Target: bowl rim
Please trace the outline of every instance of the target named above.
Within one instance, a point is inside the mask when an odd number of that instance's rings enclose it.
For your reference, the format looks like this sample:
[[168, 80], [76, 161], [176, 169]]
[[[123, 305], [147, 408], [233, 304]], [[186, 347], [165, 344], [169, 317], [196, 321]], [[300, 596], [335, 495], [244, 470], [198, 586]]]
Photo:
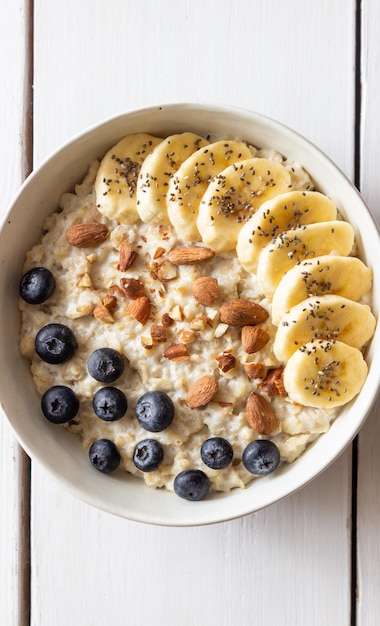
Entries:
[[[297, 466], [302, 466], [303, 471], [292, 471], [293, 464], [275, 476], [265, 477], [266, 484], [280, 479], [281, 484], [277, 497], [271, 497], [269, 489], [267, 494], [261, 494], [260, 502], [256, 504], [248, 498], [237, 498], [232, 496], [232, 492], [226, 496], [231, 499], [231, 507], [211, 506], [219, 496], [212, 497], [199, 503], [178, 503], [181, 510], [177, 517], [172, 518], [160, 510], [153, 512], [146, 511], [126, 510], [124, 504], [112, 506], [110, 502], [101, 500], [97, 494], [85, 491], [81, 483], [75, 481], [58, 471], [34, 443], [29, 441], [22, 429], [17, 425], [4, 407], [2, 402], [4, 386], [0, 380], [0, 405], [7, 420], [18, 441], [29, 456], [46, 470], [60, 484], [69, 492], [81, 500], [99, 509], [133, 521], [165, 526], [195, 526], [220, 523], [248, 515], [281, 500], [294, 493], [308, 484], [327, 469], [349, 446], [363, 425], [376, 399], [380, 384], [380, 365], [375, 367], [379, 358], [371, 347], [379, 335], [378, 327], [368, 352], [371, 366], [364, 386], [354, 404], [360, 399], [360, 419], [355, 422], [355, 427], [343, 428], [336, 419], [329, 431], [338, 431], [340, 438], [339, 452], [332, 449], [325, 455], [323, 463], [317, 464], [318, 454], [313, 453], [317, 446], [311, 443], [307, 451], [308, 457], [314, 456], [316, 464], [303, 462], [304, 454], [296, 461]], [[59, 159], [63, 153], [84, 142], [95, 134], [120, 125], [125, 120], [155, 115], [159, 116], [162, 110], [167, 115], [193, 111], [242, 119], [246, 122], [255, 123], [298, 144], [300, 150], [316, 159], [338, 179], [340, 184], [362, 209], [366, 228], [371, 229], [371, 237], [380, 242], [379, 229], [369, 209], [359, 191], [337, 165], [319, 148], [312, 142], [288, 126], [266, 115], [242, 107], [205, 103], [189, 103], [181, 102], [149, 106], [130, 110], [105, 118], [74, 135], [43, 159], [21, 185], [0, 223], [0, 243], [4, 235], [4, 231], [10, 220], [15, 207], [22, 203], [30, 188], [43, 174], [45, 169]], [[188, 507], [202, 507], [203, 503], [207, 503], [201, 512]], [[291, 477], [291, 489], [287, 484], [286, 477], [289, 473]], [[135, 479], [147, 490], [140, 479]], [[302, 163], [306, 170], [310, 169]], [[173, 127], [177, 126], [174, 119]], [[87, 169], [89, 162], [84, 164]]]

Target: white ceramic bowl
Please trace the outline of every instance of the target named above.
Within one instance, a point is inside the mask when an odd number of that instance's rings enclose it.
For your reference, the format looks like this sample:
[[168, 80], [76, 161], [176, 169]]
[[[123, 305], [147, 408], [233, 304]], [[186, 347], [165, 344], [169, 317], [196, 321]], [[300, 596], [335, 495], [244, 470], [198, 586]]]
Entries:
[[91, 160], [100, 157], [125, 134], [142, 131], [162, 135], [190, 130], [200, 134], [219, 134], [243, 138], [257, 146], [272, 148], [303, 165], [316, 183], [317, 188], [332, 199], [355, 229], [361, 257], [374, 271], [374, 313], [378, 315], [377, 305], [380, 291], [379, 236], [376, 226], [358, 192], [333, 163], [312, 144], [285, 126], [256, 113], [229, 107], [188, 104], [173, 104], [130, 112], [101, 123], [70, 141], [44, 162], [25, 182], [3, 222], [0, 234], [0, 300], [2, 304], [0, 315], [0, 395], [1, 405], [20, 443], [32, 459], [38, 462], [68, 490], [91, 505], [128, 519], [161, 525], [186, 526], [214, 523], [249, 514], [275, 502], [296, 491], [325, 470], [350, 443], [361, 427], [377, 394], [380, 375], [380, 341], [378, 328], [367, 353], [369, 375], [359, 396], [343, 409], [329, 431], [323, 435], [294, 463], [283, 467], [272, 474], [254, 481], [244, 490], [237, 489], [229, 494], [217, 494], [199, 502], [188, 502], [171, 493], [147, 488], [141, 480], [124, 474], [103, 475], [91, 466], [78, 438], [41, 418], [40, 401], [26, 363], [17, 350], [20, 319], [18, 313], [18, 286], [25, 253], [40, 238], [43, 219], [56, 209], [60, 195], [81, 181]]

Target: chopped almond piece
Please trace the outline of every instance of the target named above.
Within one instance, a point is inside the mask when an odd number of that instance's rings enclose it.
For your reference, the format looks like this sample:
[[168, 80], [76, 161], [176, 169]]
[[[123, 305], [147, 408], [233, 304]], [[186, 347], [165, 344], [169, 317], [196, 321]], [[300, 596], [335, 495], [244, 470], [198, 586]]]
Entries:
[[288, 395], [284, 385], [284, 369], [282, 369], [282, 371], [278, 377], [275, 377], [274, 382], [275, 385], [278, 393], [281, 397], [287, 397]]
[[132, 278], [122, 278], [120, 281], [120, 285], [123, 293], [130, 299], [135, 300], [145, 295], [145, 288], [143, 284], [139, 280]]
[[90, 274], [87, 272], [85, 272], [85, 273], [81, 275], [77, 283], [76, 282], [76, 286], [81, 287], [92, 287], [92, 280]]
[[178, 305], [176, 305], [171, 309], [170, 314], [170, 316], [173, 320], [178, 321], [183, 321], [184, 319], [184, 315], [182, 307]]
[[266, 377], [261, 386], [264, 392], [270, 397], [277, 395], [279, 395], [279, 388], [281, 385], [280, 381], [282, 380], [284, 367], [279, 367], [275, 368], [269, 370]]
[[156, 273], [158, 279], [162, 282], [167, 282], [172, 280], [177, 277], [177, 268], [173, 264], [168, 261], [164, 261], [164, 262], [158, 265]]
[[132, 301], [129, 305], [126, 312], [134, 318], [144, 326], [148, 320], [150, 315], [151, 307], [149, 299], [145, 295]]
[[177, 362], [189, 359], [189, 354], [187, 348], [184, 344], [174, 344], [166, 349], [163, 353], [163, 356], [168, 359]]
[[167, 333], [166, 329], [163, 325], [153, 324], [150, 329], [150, 332], [153, 343], [162, 343], [166, 341], [167, 339]]
[[222, 372], [226, 373], [232, 369], [236, 366], [236, 358], [231, 354], [227, 352], [224, 352], [223, 354], [216, 357], [216, 361], [218, 362], [218, 365]]
[[131, 247], [128, 243], [124, 242], [120, 246], [119, 266], [119, 270], [123, 272], [130, 268], [137, 256], [137, 254]]
[[193, 330], [205, 330], [207, 323], [208, 317], [207, 319], [206, 315], [204, 315], [193, 318], [190, 323], [190, 328]]
[[114, 319], [112, 314], [107, 307], [102, 304], [97, 306], [93, 309], [93, 313], [94, 317], [103, 323], [113, 323]]
[[256, 363], [248, 363], [244, 364], [244, 369], [247, 375], [250, 379], [264, 379], [266, 375], [267, 371], [267, 369], [265, 365], [259, 362], [254, 362]]
[[161, 321], [163, 326], [168, 327], [172, 326], [174, 322], [173, 317], [172, 319], [168, 313], [164, 313], [162, 316]]
[[178, 337], [182, 343], [186, 345], [187, 344], [194, 342], [195, 338], [195, 333], [191, 330], [183, 329], [178, 333]]
[[103, 304], [107, 309], [111, 310], [116, 306], [117, 300], [115, 296], [110, 294], [106, 294], [102, 300]]
[[162, 257], [165, 252], [165, 248], [158, 246], [153, 256], [153, 259], [156, 259]]

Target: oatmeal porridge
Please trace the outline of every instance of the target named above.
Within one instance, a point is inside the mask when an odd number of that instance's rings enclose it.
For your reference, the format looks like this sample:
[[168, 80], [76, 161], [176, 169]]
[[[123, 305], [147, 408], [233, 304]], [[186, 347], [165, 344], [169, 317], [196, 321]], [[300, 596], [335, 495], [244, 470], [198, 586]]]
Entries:
[[355, 255], [355, 233], [330, 200], [316, 190], [305, 169], [272, 151], [260, 150], [236, 140], [212, 141], [189, 132], [162, 138], [140, 133], [125, 137], [100, 160], [92, 162], [83, 181], [61, 198], [58, 210], [45, 220], [41, 240], [27, 254], [20, 285], [22, 321], [20, 351], [28, 359], [41, 402], [42, 415], [79, 435], [97, 470], [112, 471], [117, 468], [142, 477], [148, 486], [173, 490], [186, 499], [201, 499], [209, 489], [227, 492], [236, 487], [243, 488], [258, 475], [275, 470], [279, 463], [293, 463], [320, 434], [327, 431], [343, 405], [359, 393], [368, 372], [362, 351], [374, 333], [375, 319], [370, 309], [371, 271]]

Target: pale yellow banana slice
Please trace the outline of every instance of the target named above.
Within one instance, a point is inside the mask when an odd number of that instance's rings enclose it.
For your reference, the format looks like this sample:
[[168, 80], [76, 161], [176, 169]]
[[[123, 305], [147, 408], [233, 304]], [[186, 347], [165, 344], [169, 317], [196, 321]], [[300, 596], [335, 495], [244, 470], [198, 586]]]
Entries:
[[359, 258], [334, 255], [326, 255], [304, 261], [290, 269], [282, 278], [274, 293], [272, 303], [272, 323], [277, 326], [283, 317], [292, 307], [308, 297], [333, 293], [357, 301], [370, 291], [372, 284], [372, 272]]
[[231, 164], [247, 159], [252, 158], [252, 152], [244, 142], [232, 140], [222, 140], [203, 147], [195, 152], [185, 160], [170, 180], [167, 198], [168, 216], [180, 239], [185, 242], [192, 242], [201, 241], [201, 237], [196, 224], [200, 202], [212, 178]]
[[274, 238], [282, 232], [297, 226], [326, 221], [335, 220], [337, 216], [337, 210], [335, 205], [327, 196], [315, 191], [301, 191], [297, 190], [281, 194], [265, 202], [250, 220], [245, 223], [239, 233], [237, 245], [237, 255], [240, 262], [246, 270], [252, 273], [256, 272], [258, 260], [262, 249]]
[[106, 153], [101, 162], [95, 182], [96, 205], [99, 211], [109, 219], [116, 220], [126, 224], [133, 224], [139, 220], [139, 215], [136, 209], [136, 188], [141, 166], [148, 154], [160, 143], [163, 139], [145, 133], [129, 134], [121, 140]]
[[362, 388], [368, 372], [368, 368], [362, 354], [358, 349], [339, 341], [323, 341], [304, 345], [293, 354], [287, 363], [284, 370], [284, 385], [289, 397], [292, 401], [302, 405], [326, 409], [337, 407], [346, 404], [358, 394]]
[[327, 339], [336, 339], [359, 349], [367, 343], [373, 335], [376, 324], [376, 320], [368, 305], [361, 304], [334, 294], [329, 294], [322, 296], [314, 296], [302, 301], [293, 307], [285, 315], [279, 325], [274, 339], [273, 350], [277, 359], [282, 362], [286, 362], [297, 349], [304, 344], [309, 342]]
[[215, 176], [209, 185], [200, 203], [197, 226], [203, 242], [217, 253], [232, 251], [236, 246], [238, 234], [246, 220], [250, 218], [264, 201], [289, 189], [291, 185], [291, 178], [289, 173], [280, 163], [260, 158], [251, 158], [231, 165]]
[[170, 224], [167, 209], [167, 197], [170, 179], [186, 159], [201, 147], [209, 144], [206, 140], [197, 134], [188, 132], [170, 135], [159, 144], [145, 160], [140, 171], [137, 190], [137, 211], [142, 221], [155, 224]]
[[269, 244], [261, 250], [257, 267], [257, 280], [262, 293], [268, 297], [273, 296], [275, 290], [285, 273], [292, 267], [307, 259], [328, 254], [338, 254], [344, 256], [350, 255], [354, 242], [354, 230], [348, 222], [333, 220], [328, 222], [321, 222], [294, 228], [282, 233]]

